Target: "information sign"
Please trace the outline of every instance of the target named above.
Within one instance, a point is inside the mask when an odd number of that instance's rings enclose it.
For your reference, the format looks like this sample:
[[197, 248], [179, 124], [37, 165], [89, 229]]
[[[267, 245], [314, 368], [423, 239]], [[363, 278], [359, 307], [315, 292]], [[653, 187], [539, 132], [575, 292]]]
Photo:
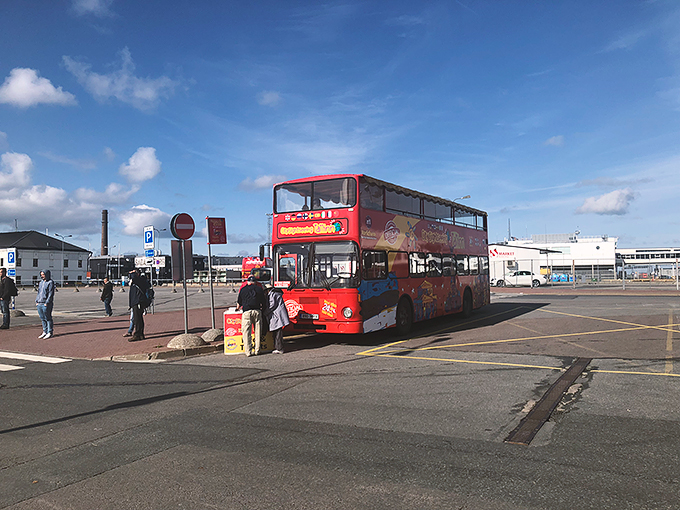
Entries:
[[146, 250], [150, 249], [154, 249], [154, 226], [145, 226], [144, 229], [144, 249]]
[[226, 222], [225, 218], [213, 218], [207, 217], [208, 239], [208, 244], [227, 244]]
[[15, 268], [16, 266], [16, 248], [12, 248], [8, 250], [7, 255], [7, 262], [8, 268]]
[[12, 268], [8, 269], [8, 276], [13, 277], [17, 276], [16, 275], [16, 270], [15, 268]]

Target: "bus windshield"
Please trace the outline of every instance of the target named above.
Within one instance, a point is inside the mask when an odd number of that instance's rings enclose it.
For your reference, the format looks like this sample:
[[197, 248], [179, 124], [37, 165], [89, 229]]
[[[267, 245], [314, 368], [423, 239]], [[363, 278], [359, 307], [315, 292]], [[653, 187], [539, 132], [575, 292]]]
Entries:
[[356, 203], [356, 181], [352, 178], [329, 179], [330, 180], [301, 183], [282, 184], [275, 187], [274, 193], [275, 199], [275, 213], [297, 212], [315, 210], [353, 207]]
[[275, 259], [278, 281], [292, 281], [291, 288], [348, 288], [357, 287], [359, 283], [358, 274], [358, 249], [356, 244], [352, 242], [318, 242], [320, 243], [285, 244], [276, 246]]

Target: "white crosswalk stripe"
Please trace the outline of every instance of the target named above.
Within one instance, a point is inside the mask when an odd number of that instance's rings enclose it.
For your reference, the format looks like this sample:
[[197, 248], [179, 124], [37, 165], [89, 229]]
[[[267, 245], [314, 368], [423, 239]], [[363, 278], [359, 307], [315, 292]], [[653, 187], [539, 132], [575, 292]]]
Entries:
[[[46, 356], [42, 356], [10, 352], [0, 351], [0, 358], [21, 360], [26, 361], [54, 364], [67, 362], [72, 360], [67, 358], [59, 358]], [[19, 370], [24, 368], [24, 366], [0, 364], [0, 372], [6, 371]]]

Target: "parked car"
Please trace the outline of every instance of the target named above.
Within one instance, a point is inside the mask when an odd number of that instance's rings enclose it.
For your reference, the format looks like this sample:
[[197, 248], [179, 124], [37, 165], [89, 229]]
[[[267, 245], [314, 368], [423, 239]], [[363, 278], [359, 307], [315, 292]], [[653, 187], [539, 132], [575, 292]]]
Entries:
[[499, 287], [510, 286], [523, 286], [538, 287], [547, 283], [547, 277], [544, 275], [538, 275], [529, 271], [515, 271], [495, 280], [495, 285]]

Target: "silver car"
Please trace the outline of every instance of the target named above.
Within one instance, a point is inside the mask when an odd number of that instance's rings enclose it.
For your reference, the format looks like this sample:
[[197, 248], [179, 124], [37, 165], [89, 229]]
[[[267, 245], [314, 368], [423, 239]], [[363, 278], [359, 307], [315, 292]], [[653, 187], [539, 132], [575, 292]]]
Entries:
[[538, 275], [529, 271], [514, 271], [516, 272], [509, 273], [499, 278], [495, 281], [495, 285], [499, 287], [510, 286], [521, 286], [538, 287], [547, 284], [547, 277], [544, 275]]

